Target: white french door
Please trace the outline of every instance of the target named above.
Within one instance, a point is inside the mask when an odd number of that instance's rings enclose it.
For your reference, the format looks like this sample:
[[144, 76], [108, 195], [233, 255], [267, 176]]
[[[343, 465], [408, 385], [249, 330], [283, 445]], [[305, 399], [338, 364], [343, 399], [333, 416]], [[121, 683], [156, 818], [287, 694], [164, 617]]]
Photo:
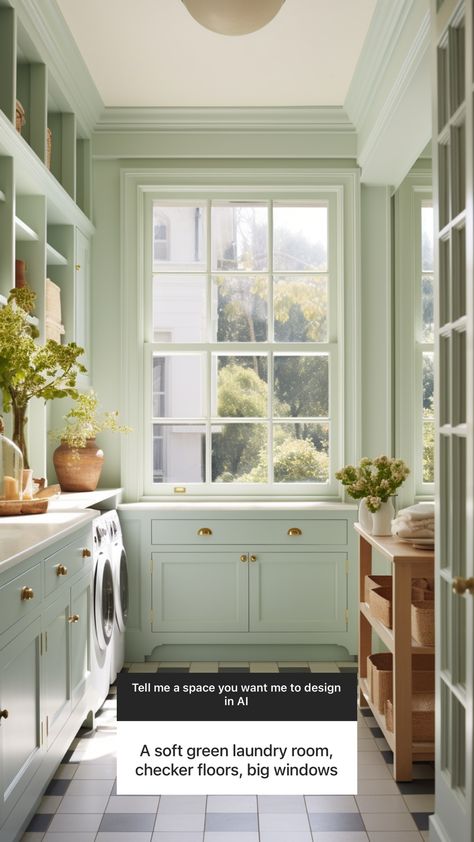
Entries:
[[432, 0], [435, 77], [433, 151], [437, 266], [436, 369], [437, 373], [436, 546], [436, 653], [437, 663], [436, 706], [436, 808], [430, 824], [430, 841], [435, 842], [470, 842], [474, 837], [473, 804], [473, 729], [474, 493], [474, 456], [473, 411], [474, 385], [473, 226], [473, 1]]

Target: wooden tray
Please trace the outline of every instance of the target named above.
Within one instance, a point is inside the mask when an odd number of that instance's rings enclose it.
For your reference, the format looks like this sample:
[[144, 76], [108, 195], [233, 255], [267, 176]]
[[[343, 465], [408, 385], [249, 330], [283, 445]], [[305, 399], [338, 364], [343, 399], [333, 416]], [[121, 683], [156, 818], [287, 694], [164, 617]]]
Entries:
[[46, 512], [48, 508], [49, 498], [39, 498], [41, 499], [23, 500], [14, 500], [0, 501], [0, 517], [12, 516], [15, 515], [38, 514]]

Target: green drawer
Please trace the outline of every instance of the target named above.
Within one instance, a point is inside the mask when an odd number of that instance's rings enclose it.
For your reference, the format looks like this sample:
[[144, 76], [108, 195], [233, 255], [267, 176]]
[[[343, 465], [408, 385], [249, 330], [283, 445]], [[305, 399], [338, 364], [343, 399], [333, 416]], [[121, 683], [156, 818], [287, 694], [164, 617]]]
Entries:
[[42, 600], [42, 587], [41, 564], [38, 563], [21, 575], [13, 579], [0, 588], [0, 633], [2, 633], [16, 622], [35, 612], [38, 608]]
[[92, 561], [92, 552], [90, 542], [84, 539], [84, 534], [78, 536], [78, 540], [63, 547], [48, 557], [44, 561], [44, 582], [45, 596], [49, 595], [55, 591], [64, 584], [71, 580], [76, 573], [83, 571], [91, 567]]
[[298, 518], [246, 520], [239, 519], [219, 520], [203, 517], [198, 519], [184, 519], [176, 520], [154, 519], [152, 523], [152, 544], [167, 545], [192, 545], [203, 547], [215, 544], [235, 544], [247, 550], [258, 544], [292, 547], [311, 545], [347, 545], [347, 521], [343, 519], [299, 520]]

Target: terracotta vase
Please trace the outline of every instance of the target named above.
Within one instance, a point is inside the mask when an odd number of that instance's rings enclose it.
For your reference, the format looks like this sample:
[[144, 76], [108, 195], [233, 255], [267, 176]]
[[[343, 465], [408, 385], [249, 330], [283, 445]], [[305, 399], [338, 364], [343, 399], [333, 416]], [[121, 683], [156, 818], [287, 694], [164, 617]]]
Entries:
[[95, 438], [87, 440], [85, 447], [75, 449], [62, 442], [53, 454], [53, 461], [57, 477], [62, 491], [77, 492], [96, 490], [104, 460], [104, 455], [102, 450], [98, 448]]

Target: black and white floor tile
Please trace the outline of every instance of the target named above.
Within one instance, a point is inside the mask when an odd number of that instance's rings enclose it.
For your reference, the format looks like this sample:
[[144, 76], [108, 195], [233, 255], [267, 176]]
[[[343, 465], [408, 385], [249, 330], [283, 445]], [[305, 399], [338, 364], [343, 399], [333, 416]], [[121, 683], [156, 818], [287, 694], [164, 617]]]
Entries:
[[[359, 712], [358, 731], [359, 784], [357, 796], [134, 796], [116, 795], [115, 773], [116, 695], [113, 687], [97, 718], [97, 729], [93, 732], [81, 730], [63, 759], [23, 837], [22, 842], [420, 842], [428, 839], [428, 818], [434, 807], [434, 764], [415, 763], [414, 781], [399, 784], [393, 780], [391, 752], [369, 710]], [[355, 671], [354, 663], [289, 662], [255, 663], [151, 663], [126, 665], [130, 672], [322, 672]]]

